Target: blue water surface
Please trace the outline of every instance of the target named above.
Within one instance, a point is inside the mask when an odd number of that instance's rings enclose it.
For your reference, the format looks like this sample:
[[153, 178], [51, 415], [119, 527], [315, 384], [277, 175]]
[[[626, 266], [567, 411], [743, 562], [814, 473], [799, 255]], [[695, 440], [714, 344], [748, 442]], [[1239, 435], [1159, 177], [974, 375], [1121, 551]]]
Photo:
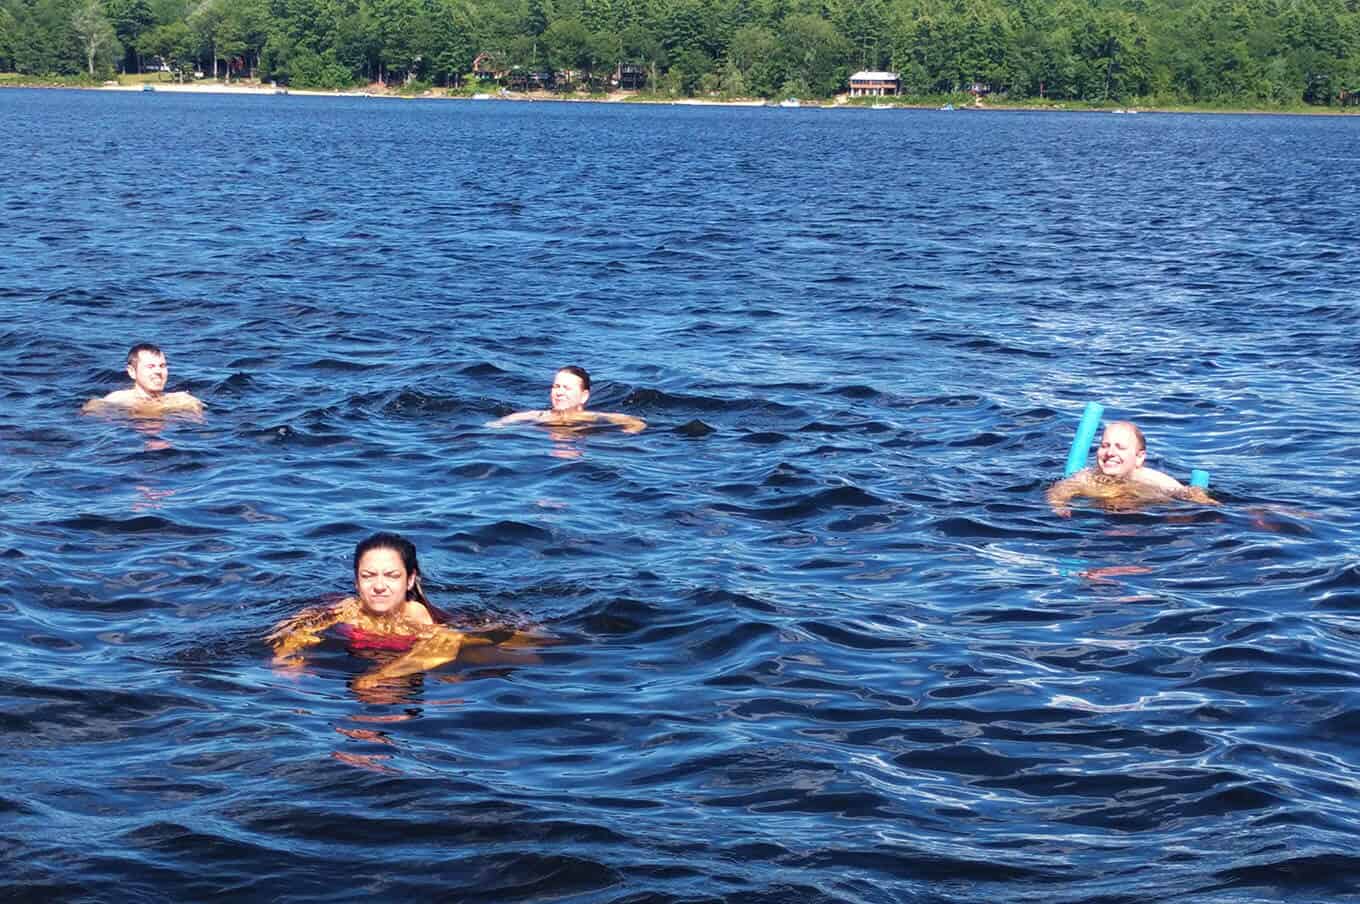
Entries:
[[[0, 737], [7, 752], [0, 802], [0, 886], [9, 900], [395, 900], [628, 902], [1306, 902], [1360, 899], [1360, 569], [1354, 501], [1360, 493], [1356, 256], [1357, 118], [721, 108], [13, 90], [0, 91], [0, 211], [7, 229], [0, 269]], [[331, 639], [300, 669], [274, 666], [262, 638], [280, 618], [349, 587], [353, 543], [380, 528], [415, 540], [432, 597], [450, 611], [533, 628], [550, 639], [536, 650], [452, 664], [377, 692], [352, 686], [371, 664]], [[1120, 513], [1081, 504], [1064, 520], [1043, 501], [1088, 399], [1148, 431], [1151, 464], [1180, 477], [1205, 467], [1221, 507], [1179, 503]], [[167, 350], [172, 384], [206, 401], [202, 423], [80, 416], [82, 402], [125, 385], [123, 354], [144, 339]], [[647, 419], [643, 434], [487, 428], [501, 414], [544, 405], [554, 369], [573, 362], [594, 372], [593, 406]]]

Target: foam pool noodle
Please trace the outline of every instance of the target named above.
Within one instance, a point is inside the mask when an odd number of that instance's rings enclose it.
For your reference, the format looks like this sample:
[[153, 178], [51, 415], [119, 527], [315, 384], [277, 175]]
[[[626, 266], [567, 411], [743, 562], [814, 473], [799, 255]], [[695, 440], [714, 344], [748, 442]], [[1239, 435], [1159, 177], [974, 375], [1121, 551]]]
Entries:
[[1190, 485], [1194, 487], [1207, 488], [1209, 481], [1209, 472], [1201, 469], [1193, 469], [1191, 473]]
[[1098, 429], [1104, 411], [1103, 406], [1095, 402], [1087, 402], [1077, 432], [1073, 440], [1066, 463], [1065, 476], [1071, 476], [1086, 466], [1091, 444]]

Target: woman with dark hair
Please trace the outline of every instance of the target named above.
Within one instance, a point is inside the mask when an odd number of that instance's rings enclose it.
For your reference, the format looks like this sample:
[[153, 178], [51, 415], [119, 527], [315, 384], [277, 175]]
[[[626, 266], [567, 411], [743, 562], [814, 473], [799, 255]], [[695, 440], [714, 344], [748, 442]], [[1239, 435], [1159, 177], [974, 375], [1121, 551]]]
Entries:
[[419, 565], [413, 543], [394, 533], [376, 533], [357, 544], [352, 562], [356, 595], [327, 606], [310, 607], [279, 624], [267, 638], [278, 663], [298, 664], [298, 652], [321, 642], [321, 634], [334, 626], [356, 649], [397, 651], [402, 654], [363, 678], [369, 681], [408, 675], [434, 668], [457, 658], [466, 636], [446, 626], [447, 618], [428, 601], [421, 586]]

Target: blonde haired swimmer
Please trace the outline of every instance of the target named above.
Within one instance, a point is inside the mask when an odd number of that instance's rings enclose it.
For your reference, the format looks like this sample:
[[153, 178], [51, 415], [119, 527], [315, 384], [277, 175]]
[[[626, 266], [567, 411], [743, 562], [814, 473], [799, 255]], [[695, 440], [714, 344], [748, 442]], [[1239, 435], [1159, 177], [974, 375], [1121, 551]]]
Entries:
[[589, 411], [585, 407], [590, 395], [591, 380], [587, 370], [572, 364], [557, 371], [550, 389], [550, 409], [517, 412], [490, 422], [487, 426], [498, 428], [518, 423], [531, 423], [552, 426], [586, 426], [594, 423], [605, 422], [619, 425], [627, 433], [637, 433], [646, 428], [646, 422], [642, 419], [619, 413]]
[[1130, 421], [1116, 421], [1108, 424], [1103, 432], [1097, 453], [1095, 466], [1084, 468], [1052, 486], [1047, 492], [1047, 500], [1060, 517], [1069, 517], [1072, 513], [1067, 503], [1076, 496], [1083, 496], [1099, 500], [1111, 509], [1122, 510], [1169, 499], [1183, 499], [1213, 505], [1218, 505], [1201, 487], [1184, 485], [1169, 475], [1144, 465], [1146, 454], [1146, 442], [1143, 432]]
[[266, 638], [279, 665], [299, 665], [298, 652], [321, 642], [321, 633], [335, 626], [354, 648], [401, 653], [355, 682], [359, 686], [425, 671], [456, 659], [465, 643], [490, 643], [482, 638], [471, 639], [443, 624], [445, 616], [431, 605], [422, 590], [415, 546], [397, 533], [376, 533], [357, 544], [353, 559], [354, 581], [357, 596], [348, 597], [335, 604], [308, 608], [279, 624]]
[[126, 372], [133, 382], [131, 387], [110, 393], [102, 398], [89, 400], [82, 408], [83, 413], [97, 413], [112, 410], [123, 410], [135, 416], [152, 417], [172, 413], [202, 414], [203, 403], [188, 392], [164, 392], [168, 378], [168, 366], [164, 353], [156, 346], [149, 343], [138, 343], [128, 352]]

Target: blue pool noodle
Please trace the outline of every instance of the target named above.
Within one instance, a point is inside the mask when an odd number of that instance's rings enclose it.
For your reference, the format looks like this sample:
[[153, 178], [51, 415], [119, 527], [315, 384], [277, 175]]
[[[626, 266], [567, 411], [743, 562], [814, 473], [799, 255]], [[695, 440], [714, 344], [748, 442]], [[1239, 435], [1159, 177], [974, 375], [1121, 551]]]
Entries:
[[1207, 488], [1209, 481], [1209, 472], [1201, 469], [1193, 469], [1191, 473], [1190, 485], [1194, 487]]
[[1071, 476], [1086, 466], [1091, 444], [1098, 429], [1104, 409], [1101, 404], [1094, 402], [1087, 402], [1076, 434], [1073, 440], [1066, 463], [1065, 476]]

